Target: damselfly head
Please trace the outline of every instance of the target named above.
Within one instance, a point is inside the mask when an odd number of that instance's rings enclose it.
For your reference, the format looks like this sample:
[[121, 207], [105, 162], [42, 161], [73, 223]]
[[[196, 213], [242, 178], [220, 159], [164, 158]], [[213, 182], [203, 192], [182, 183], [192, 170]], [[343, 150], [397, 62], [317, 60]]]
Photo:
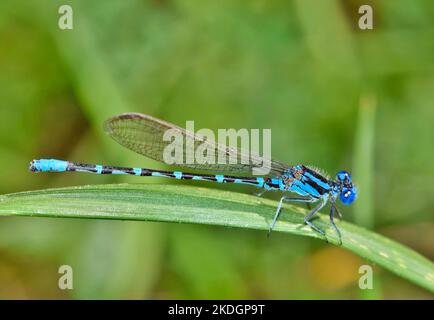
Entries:
[[352, 180], [351, 175], [346, 171], [340, 171], [336, 176], [337, 183], [339, 184], [340, 194], [340, 198], [341, 202], [345, 205], [350, 205], [356, 199], [357, 195], [357, 189], [353, 183]]

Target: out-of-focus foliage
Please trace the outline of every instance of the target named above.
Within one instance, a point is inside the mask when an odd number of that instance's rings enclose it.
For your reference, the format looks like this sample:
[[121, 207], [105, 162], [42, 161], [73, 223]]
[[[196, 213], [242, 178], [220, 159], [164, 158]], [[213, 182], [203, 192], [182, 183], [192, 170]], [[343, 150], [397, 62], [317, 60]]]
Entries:
[[[407, 0], [365, 1], [309, 0], [200, 1], [162, 0], [94, 1], [2, 0], [0, 4], [0, 166], [0, 192], [5, 193], [47, 187], [123, 181], [139, 183], [178, 183], [174, 181], [82, 175], [34, 175], [27, 172], [28, 162], [33, 158], [50, 156], [78, 161], [161, 168], [159, 164], [126, 151], [103, 135], [101, 125], [107, 117], [127, 111], [147, 113], [184, 126], [186, 120], [195, 120], [196, 128], [272, 128], [273, 157], [291, 164], [298, 162], [317, 165], [333, 174], [340, 169], [351, 169], [364, 155], [363, 146], [372, 146], [372, 166], [357, 165], [354, 179], [371, 175], [370, 190], [360, 190], [359, 203], [372, 212], [370, 227], [408, 245], [430, 258], [434, 257], [433, 221], [434, 137], [434, 89], [434, 3], [428, 0], [415, 2]], [[431, 294], [377, 268], [373, 293], [361, 294], [358, 288], [358, 267], [365, 262], [352, 255], [314, 240], [277, 234], [268, 239], [260, 232], [199, 226], [103, 221], [59, 220], [27, 218], [1, 218], [0, 223], [0, 298], [357, 298], [361, 297], [396, 298], [431, 298]], [[65, 264], [74, 267], [74, 290], [65, 292], [57, 289], [58, 267]], [[360, 120], [360, 99], [365, 96], [376, 97], [374, 123], [364, 126]], [[358, 7], [370, 2], [374, 9], [374, 30], [358, 30]], [[58, 7], [69, 3], [74, 11], [74, 30], [62, 31], [58, 28]], [[362, 210], [343, 209], [345, 219], [361, 221]], [[362, 143], [367, 130], [373, 130], [373, 143]], [[253, 192], [248, 187], [227, 186], [232, 191]], [[370, 191], [372, 198], [364, 198]]]

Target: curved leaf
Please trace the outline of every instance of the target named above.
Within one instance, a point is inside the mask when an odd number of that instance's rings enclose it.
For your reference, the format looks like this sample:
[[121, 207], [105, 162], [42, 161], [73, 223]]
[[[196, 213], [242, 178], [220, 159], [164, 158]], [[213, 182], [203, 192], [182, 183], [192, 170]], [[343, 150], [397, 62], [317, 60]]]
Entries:
[[[240, 193], [186, 186], [162, 185], [117, 184], [74, 187], [25, 192], [0, 196], [0, 216], [22, 216], [135, 220], [192, 223], [267, 230], [278, 203], [274, 201]], [[342, 234], [342, 246], [398, 275], [434, 292], [434, 263], [407, 247], [371, 231], [356, 226], [346, 222], [337, 222]], [[296, 206], [286, 205], [273, 231], [278, 231], [325, 239], [302, 223], [306, 210]], [[335, 244], [340, 243], [328, 220], [328, 216], [320, 215], [314, 223], [326, 231], [329, 242]]]

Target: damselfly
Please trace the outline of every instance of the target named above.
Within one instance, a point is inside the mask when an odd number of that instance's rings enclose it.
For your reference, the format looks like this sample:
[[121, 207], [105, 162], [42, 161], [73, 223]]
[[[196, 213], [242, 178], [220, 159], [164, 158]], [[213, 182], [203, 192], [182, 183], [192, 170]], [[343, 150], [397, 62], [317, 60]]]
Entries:
[[[336, 206], [336, 201], [338, 197], [344, 205], [349, 205], [356, 199], [357, 191], [352, 181], [351, 175], [346, 171], [338, 172], [334, 181], [316, 169], [299, 164], [294, 166], [288, 166], [275, 160], [265, 161], [252, 154], [248, 155], [238, 148], [232, 148], [209, 140], [172, 124], [150, 116], [136, 113], [127, 113], [113, 117], [105, 122], [104, 129], [113, 139], [128, 149], [158, 161], [164, 161], [163, 154], [164, 150], [168, 144], [173, 142], [163, 139], [166, 130], [173, 130], [183, 137], [192, 139], [194, 148], [183, 148], [184, 160], [189, 152], [193, 152], [199, 144], [207, 144], [207, 149], [214, 149], [215, 153], [222, 152], [228, 155], [235, 155], [238, 160], [249, 158], [249, 162], [241, 161], [226, 164], [190, 163], [174, 164], [187, 168], [199, 170], [211, 170], [220, 174], [204, 174], [176, 171], [166, 171], [143, 168], [133, 168], [88, 164], [52, 159], [33, 160], [30, 164], [29, 170], [36, 172], [85, 172], [99, 174], [125, 174], [139, 176], [168, 177], [170, 178], [209, 181], [220, 183], [231, 183], [252, 185], [267, 190], [276, 190], [295, 193], [301, 197], [295, 197], [284, 195], [280, 198], [274, 217], [269, 227], [268, 235], [272, 231], [281, 211], [283, 202], [319, 203], [304, 219], [304, 222], [314, 230], [325, 236], [325, 232], [310, 222], [316, 213], [320, 210], [329, 202], [331, 206], [329, 215], [331, 224], [336, 231], [341, 242], [341, 234], [334, 221], [335, 214], [341, 216]], [[251, 176], [252, 168], [259, 162], [268, 163], [270, 176], [258, 177], [247, 176], [248, 172]], [[235, 175], [227, 175], [222, 173], [229, 173]]]

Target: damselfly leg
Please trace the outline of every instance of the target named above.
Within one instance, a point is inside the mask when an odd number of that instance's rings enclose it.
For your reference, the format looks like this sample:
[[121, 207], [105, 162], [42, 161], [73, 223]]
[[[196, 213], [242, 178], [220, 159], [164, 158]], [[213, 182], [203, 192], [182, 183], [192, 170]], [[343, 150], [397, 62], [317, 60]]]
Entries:
[[327, 201], [328, 200], [323, 199], [320, 204], [316, 207], [304, 218], [304, 222], [308, 225], [313, 229], [324, 236], [326, 236], [325, 232], [319, 228], [314, 225], [310, 220], [314, 217], [314, 215], [326, 205]]
[[342, 245], [342, 239], [340, 230], [337, 227], [334, 221], [334, 216], [335, 212], [338, 213], [339, 213], [337, 209], [334, 201], [331, 202], [330, 217], [330, 221], [338, 236], [340, 245]]
[[280, 200], [275, 214], [271, 224], [270, 225], [269, 230], [267, 236], [271, 236], [270, 235], [279, 216], [282, 208], [283, 202], [295, 202], [312, 203], [317, 201], [318, 199], [312, 197], [310, 198], [289, 197], [284, 196], [280, 198]]

